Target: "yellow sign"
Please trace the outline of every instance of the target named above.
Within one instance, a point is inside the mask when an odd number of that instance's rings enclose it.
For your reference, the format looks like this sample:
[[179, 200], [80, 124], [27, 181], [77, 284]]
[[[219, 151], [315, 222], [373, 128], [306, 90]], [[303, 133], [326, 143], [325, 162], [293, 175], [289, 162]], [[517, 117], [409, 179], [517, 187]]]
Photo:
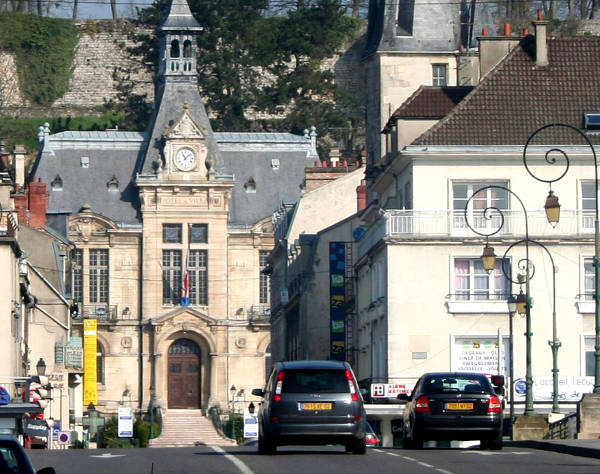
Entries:
[[83, 340], [84, 356], [84, 408], [88, 406], [90, 403], [97, 404], [97, 320], [93, 319], [87, 319], [83, 321], [84, 336]]

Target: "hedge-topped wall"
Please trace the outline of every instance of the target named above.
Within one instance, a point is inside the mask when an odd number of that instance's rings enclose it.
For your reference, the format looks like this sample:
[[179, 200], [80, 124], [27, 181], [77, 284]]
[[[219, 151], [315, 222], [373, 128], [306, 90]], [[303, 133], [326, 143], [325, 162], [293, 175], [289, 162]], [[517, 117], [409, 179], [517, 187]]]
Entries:
[[3, 49], [13, 53], [17, 68], [18, 80], [21, 96], [31, 104], [44, 106], [52, 104], [56, 99], [63, 96], [68, 89], [71, 76], [74, 57], [79, 35], [77, 29], [73, 23], [67, 20], [20, 13], [5, 13], [0, 16], [0, 45]]
[[[30, 41], [24, 33], [4, 42], [4, 36], [9, 36], [3, 23], [15, 15], [1, 14], [0, 19], [0, 49], [13, 60], [2, 60], [3, 55], [0, 51], [0, 115], [35, 115], [39, 113], [53, 115], [76, 115], [83, 110], [87, 113], [92, 109], [98, 108], [117, 97], [116, 82], [113, 77], [115, 70], [122, 76], [129, 76], [136, 81], [135, 93], [146, 93], [151, 102], [154, 96], [154, 87], [151, 73], [141, 67], [139, 62], [128, 53], [127, 48], [135, 45], [130, 36], [131, 27], [125, 20], [113, 25], [111, 21], [77, 21], [49, 19], [32, 15], [17, 15], [30, 21], [35, 26], [37, 20], [47, 21], [64, 27], [69, 40], [58, 41], [53, 37], [44, 39], [39, 32], [33, 35], [35, 43], [49, 41], [35, 53], [50, 50], [34, 69], [21, 62], [21, 52]], [[9, 79], [19, 77], [19, 93], [15, 95], [14, 88], [2, 86], [9, 83]], [[14, 44], [24, 44], [19, 50]], [[24, 54], [26, 63], [31, 62]], [[65, 51], [68, 44], [71, 52]]]

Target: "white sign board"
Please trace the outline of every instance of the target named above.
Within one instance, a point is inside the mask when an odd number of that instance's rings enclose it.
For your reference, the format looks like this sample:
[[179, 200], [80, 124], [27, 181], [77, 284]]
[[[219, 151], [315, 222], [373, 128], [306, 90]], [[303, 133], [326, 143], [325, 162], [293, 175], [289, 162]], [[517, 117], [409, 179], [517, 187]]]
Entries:
[[[579, 402], [585, 393], [592, 393], [594, 386], [594, 377], [578, 376], [558, 376], [558, 400], [565, 402]], [[552, 377], [534, 377], [532, 387], [533, 399], [535, 402], [542, 401], [552, 401], [553, 389], [553, 381]], [[515, 400], [525, 400], [526, 392], [526, 383], [525, 378], [517, 378], [514, 383]]]
[[133, 409], [131, 408], [120, 407], [118, 410], [118, 437], [122, 437], [124, 438], [129, 437], [133, 437]]
[[257, 415], [249, 413], [248, 409], [244, 409], [244, 417], [243, 438], [258, 438], [258, 424]]
[[398, 395], [402, 393], [405, 394], [410, 394], [414, 387], [414, 383], [395, 383], [391, 384], [387, 383], [380, 383], [376, 384], [371, 384], [370, 390], [371, 398], [397, 398]]
[[473, 372], [486, 374], [490, 375], [495, 374], [506, 374], [506, 357], [508, 354], [508, 342], [507, 338], [503, 338], [503, 351], [499, 361], [498, 352], [498, 337], [456, 337], [454, 343], [452, 350], [452, 371], [463, 372]]

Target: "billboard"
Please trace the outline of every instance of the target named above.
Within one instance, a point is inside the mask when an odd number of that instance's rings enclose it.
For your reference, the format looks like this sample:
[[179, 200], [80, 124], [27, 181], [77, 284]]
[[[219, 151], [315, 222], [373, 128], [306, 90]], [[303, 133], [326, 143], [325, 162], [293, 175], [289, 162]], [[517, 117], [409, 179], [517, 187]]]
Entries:
[[87, 407], [90, 403], [97, 404], [97, 320], [93, 319], [86, 319], [83, 321], [84, 337], [84, 381], [84, 407]]

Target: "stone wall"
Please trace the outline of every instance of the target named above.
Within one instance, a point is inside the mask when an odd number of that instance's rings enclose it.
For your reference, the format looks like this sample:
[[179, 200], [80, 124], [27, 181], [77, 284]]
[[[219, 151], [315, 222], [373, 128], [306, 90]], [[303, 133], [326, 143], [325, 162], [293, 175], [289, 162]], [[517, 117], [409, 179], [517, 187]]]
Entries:
[[[115, 26], [109, 21], [81, 21], [76, 24], [81, 32], [74, 62], [74, 69], [68, 92], [49, 108], [31, 108], [19, 91], [14, 58], [10, 53], [0, 51], [0, 116], [38, 116], [43, 115], [54, 116], [77, 115], [92, 113], [106, 102], [117, 99], [117, 83], [113, 77], [115, 72], [121, 77], [128, 77], [136, 83], [134, 93], [146, 93], [149, 101], [154, 101], [154, 87], [152, 73], [142, 66], [140, 59], [132, 56], [128, 49], [137, 45], [131, 38], [131, 33], [153, 34], [153, 30], [134, 29], [127, 21], [121, 21]], [[362, 116], [362, 104], [364, 104], [364, 92], [361, 59], [364, 46], [361, 40], [350, 44], [337, 55], [325, 61], [322, 68], [334, 71], [338, 82], [359, 105], [355, 111], [356, 115]], [[252, 110], [247, 110], [246, 114], [248, 119], [261, 119], [278, 117], [260, 114]], [[262, 74], [266, 85], [270, 79], [268, 75]], [[286, 114], [285, 109], [279, 117]]]

